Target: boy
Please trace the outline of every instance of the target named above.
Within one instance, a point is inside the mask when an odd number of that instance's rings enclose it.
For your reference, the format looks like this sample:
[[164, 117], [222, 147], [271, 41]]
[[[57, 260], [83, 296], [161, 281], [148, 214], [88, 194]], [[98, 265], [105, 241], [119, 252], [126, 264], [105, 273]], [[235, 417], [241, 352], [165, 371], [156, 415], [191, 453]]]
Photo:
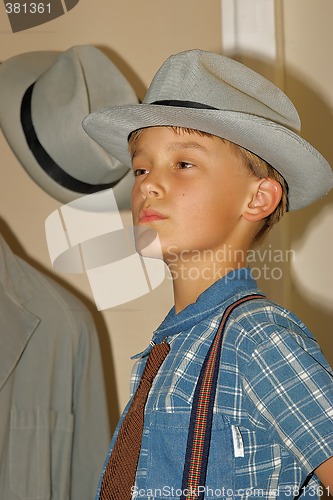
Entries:
[[[170, 348], [152, 384], [145, 407], [142, 440], [132, 487], [122, 496], [123, 475], [113, 476], [108, 494], [108, 465], [116, 460], [110, 451], [96, 498], [190, 499], [315, 497], [320, 495], [319, 479], [328, 491], [333, 487], [333, 378], [331, 370], [310, 332], [293, 314], [261, 296], [246, 264], [247, 251], [286, 211], [300, 208], [323, 196], [333, 185], [332, 169], [320, 154], [292, 130], [300, 127], [298, 113], [287, 97], [270, 82], [248, 68], [223, 56], [194, 49], [170, 57], [156, 74], [142, 104], [135, 106], [110, 107], [94, 113], [85, 119], [84, 127], [88, 134], [113, 155], [133, 168], [135, 179], [132, 194], [133, 225], [156, 230], [164, 259], [170, 270], [173, 281], [175, 305], [153, 336], [153, 344], [167, 344]], [[216, 395], [205, 412], [204, 444], [192, 440], [202, 422], [196, 420], [201, 404], [197, 397], [206, 372], [207, 356], [219, 335], [221, 318], [230, 305], [248, 296], [252, 299], [236, 306], [225, 325], [215, 387], [210, 386], [206, 393]], [[132, 376], [133, 394], [143, 372], [151, 346], [140, 355]], [[116, 436], [121, 434], [119, 425], [109, 450], [115, 449]], [[198, 464], [195, 457], [198, 447], [202, 450]]]

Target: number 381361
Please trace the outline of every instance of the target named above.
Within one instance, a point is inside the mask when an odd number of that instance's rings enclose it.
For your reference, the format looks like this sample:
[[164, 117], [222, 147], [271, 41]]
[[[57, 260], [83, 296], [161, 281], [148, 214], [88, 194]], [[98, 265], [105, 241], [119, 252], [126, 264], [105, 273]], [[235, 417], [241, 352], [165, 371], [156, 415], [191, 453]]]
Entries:
[[12, 3], [8, 1], [5, 5], [7, 14], [42, 14], [46, 13], [51, 14], [51, 3], [21, 3], [16, 2]]

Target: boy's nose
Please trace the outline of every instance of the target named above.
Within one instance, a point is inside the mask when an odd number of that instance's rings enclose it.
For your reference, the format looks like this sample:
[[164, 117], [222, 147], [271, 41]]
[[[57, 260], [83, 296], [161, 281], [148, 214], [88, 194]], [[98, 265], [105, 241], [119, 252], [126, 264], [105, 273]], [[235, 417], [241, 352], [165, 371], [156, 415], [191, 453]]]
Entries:
[[148, 187], [143, 189], [141, 188], [140, 190], [143, 198], [145, 199], [150, 197], [154, 198], [158, 198], [159, 196], [159, 191], [150, 187]]
[[142, 197], [145, 199], [150, 198], [148, 197], [153, 197], [158, 198], [159, 196], [158, 191], [156, 190], [151, 189], [149, 190], [141, 190]]
[[146, 178], [142, 181], [140, 187], [140, 191], [144, 199], [145, 198], [158, 198], [162, 196], [163, 190], [161, 183], [156, 179], [152, 177], [149, 176], [152, 174], [148, 174]]

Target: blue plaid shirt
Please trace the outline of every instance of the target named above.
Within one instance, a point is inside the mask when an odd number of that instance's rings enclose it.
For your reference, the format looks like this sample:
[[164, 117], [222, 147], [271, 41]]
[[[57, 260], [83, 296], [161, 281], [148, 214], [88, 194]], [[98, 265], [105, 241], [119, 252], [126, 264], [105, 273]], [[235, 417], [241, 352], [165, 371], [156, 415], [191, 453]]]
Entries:
[[[205, 500], [292, 498], [299, 495], [303, 498], [318, 498], [322, 492], [322, 488], [312, 471], [333, 454], [333, 374], [314, 338], [301, 321], [287, 310], [264, 298], [247, 302], [237, 307], [229, 318], [223, 339], [219, 379], [214, 409], [213, 425], [206, 484], [201, 487]], [[242, 269], [228, 274], [210, 287], [192, 304], [178, 314], [172, 309], [152, 337], [156, 343], [166, 338], [170, 346], [170, 351], [154, 380], [145, 411], [145, 425], [133, 497], [144, 500], [179, 499], [181, 495], [182, 476], [193, 393], [204, 358], [216, 332], [222, 315], [227, 306], [242, 296], [259, 292], [252, 278], [250, 269]], [[149, 346], [139, 357], [132, 374], [132, 395], [136, 388], [145, 364]], [[117, 430], [110, 446], [111, 451]]]

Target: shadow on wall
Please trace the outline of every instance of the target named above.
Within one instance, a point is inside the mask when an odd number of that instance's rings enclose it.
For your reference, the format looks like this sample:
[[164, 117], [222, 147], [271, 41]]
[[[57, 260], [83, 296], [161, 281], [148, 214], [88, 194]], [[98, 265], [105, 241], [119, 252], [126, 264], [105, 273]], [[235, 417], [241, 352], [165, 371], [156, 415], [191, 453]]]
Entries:
[[[281, 265], [285, 285], [267, 280], [259, 280], [260, 285], [270, 298], [275, 300], [277, 295], [282, 298], [282, 304], [296, 314], [308, 327], [318, 341], [329, 363], [333, 366], [333, 337], [332, 333], [333, 315], [333, 267], [331, 263], [333, 252], [333, 192], [331, 191], [327, 196], [303, 209], [287, 214], [264, 243], [263, 248], [277, 249], [280, 245], [282, 252], [293, 252], [294, 258]], [[283, 76], [285, 84], [284, 90], [299, 112], [302, 124], [301, 136], [312, 144], [328, 161], [333, 167], [333, 150], [332, 141], [333, 117], [328, 103], [299, 75], [291, 68], [287, 67]], [[274, 82], [281, 78], [276, 69], [270, 62], [242, 54], [232, 56], [237, 60], [249, 66]], [[261, 265], [272, 265], [268, 258], [261, 261]], [[276, 288], [286, 295], [276, 293]], [[316, 172], [312, 172], [315, 181]]]
[[134, 89], [139, 100], [142, 101], [144, 97], [147, 90], [146, 86], [143, 82], [133, 70], [116, 51], [112, 50], [109, 46], [97, 45], [95, 46], [104, 53], [115, 65], [121, 72]]
[[[333, 252], [333, 192], [331, 191], [326, 197], [304, 209], [290, 214], [290, 245], [296, 252], [296, 261], [291, 270], [292, 300], [293, 311], [305, 322], [320, 344], [329, 362], [333, 368], [333, 337], [332, 333], [333, 315], [333, 267], [331, 263]], [[332, 141], [333, 117], [330, 107], [316, 91], [295, 75], [291, 68], [287, 68], [286, 79], [286, 84], [288, 95], [294, 103], [300, 114], [302, 125], [302, 136], [318, 149], [333, 167], [333, 150]], [[313, 172], [314, 180], [317, 173]]]
[[57, 275], [52, 273], [47, 269], [27, 255], [14, 234], [2, 218], [0, 216], [0, 232], [14, 253], [27, 262], [37, 270], [53, 279], [83, 302], [93, 317], [97, 332], [100, 345], [107, 396], [110, 425], [110, 427], [112, 433], [119, 419], [119, 408], [112, 355], [109, 334], [105, 323], [103, 317], [92, 302], [63, 280]]

